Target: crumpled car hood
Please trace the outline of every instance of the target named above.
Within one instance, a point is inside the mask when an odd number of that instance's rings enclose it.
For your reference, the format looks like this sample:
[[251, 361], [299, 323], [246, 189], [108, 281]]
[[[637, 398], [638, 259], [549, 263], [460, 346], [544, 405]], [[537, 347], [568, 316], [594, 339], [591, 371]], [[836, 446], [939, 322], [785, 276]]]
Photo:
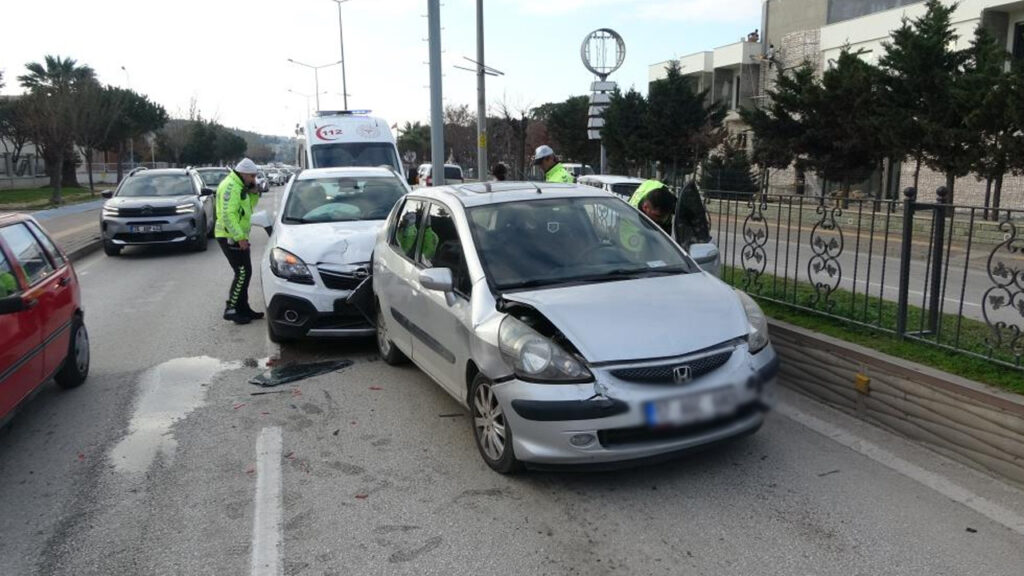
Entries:
[[501, 295], [505, 300], [527, 304], [542, 314], [573, 343], [588, 362], [600, 363], [671, 357], [701, 350], [748, 334], [749, 325], [740, 300], [732, 289], [708, 273], [695, 273], [678, 275], [605, 282], [583, 285], [515, 292]]
[[291, 224], [280, 224], [275, 227], [276, 246], [293, 253], [309, 265], [331, 264], [340, 265], [369, 262], [378, 233], [386, 222], [382, 220], [367, 221], [330, 222], [297, 225]]

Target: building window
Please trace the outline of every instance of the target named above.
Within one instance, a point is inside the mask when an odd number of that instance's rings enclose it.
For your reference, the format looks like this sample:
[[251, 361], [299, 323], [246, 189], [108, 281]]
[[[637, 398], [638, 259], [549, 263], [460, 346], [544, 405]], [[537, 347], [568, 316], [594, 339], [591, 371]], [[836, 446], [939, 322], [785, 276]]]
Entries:
[[732, 105], [732, 109], [736, 110], [739, 106], [740, 94], [740, 76], [738, 73], [734, 78]]

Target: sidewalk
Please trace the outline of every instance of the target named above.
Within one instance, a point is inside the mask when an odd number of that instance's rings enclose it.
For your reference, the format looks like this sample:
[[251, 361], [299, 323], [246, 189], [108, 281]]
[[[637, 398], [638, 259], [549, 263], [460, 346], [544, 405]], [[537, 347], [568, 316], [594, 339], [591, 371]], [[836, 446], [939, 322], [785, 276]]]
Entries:
[[37, 211], [31, 213], [52, 236], [57, 244], [65, 251], [72, 260], [77, 260], [101, 248], [102, 244], [100, 234], [99, 213], [105, 200], [94, 201], [51, 209]]

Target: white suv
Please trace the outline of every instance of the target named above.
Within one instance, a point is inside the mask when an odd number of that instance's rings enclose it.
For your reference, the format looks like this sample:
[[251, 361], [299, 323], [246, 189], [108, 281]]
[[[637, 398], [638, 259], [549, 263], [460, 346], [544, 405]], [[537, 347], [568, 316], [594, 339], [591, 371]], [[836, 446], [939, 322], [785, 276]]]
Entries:
[[372, 288], [369, 280], [372, 253], [376, 236], [396, 203], [410, 190], [402, 177], [388, 168], [363, 168], [347, 167], [304, 170], [292, 179], [285, 191], [278, 212], [272, 221], [267, 212], [258, 212], [252, 219], [254, 225], [273, 227], [266, 251], [261, 259], [262, 285], [267, 313], [267, 325], [270, 340], [279, 342], [310, 336], [364, 336], [374, 334]]

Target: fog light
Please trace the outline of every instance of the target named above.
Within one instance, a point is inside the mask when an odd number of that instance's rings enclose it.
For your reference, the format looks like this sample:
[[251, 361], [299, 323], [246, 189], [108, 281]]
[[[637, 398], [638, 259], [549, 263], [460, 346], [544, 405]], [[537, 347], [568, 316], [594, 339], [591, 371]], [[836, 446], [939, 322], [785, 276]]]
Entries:
[[570, 439], [570, 444], [576, 447], [584, 447], [588, 446], [593, 443], [596, 439], [593, 434], [575, 434]]
[[290, 309], [284, 312], [284, 318], [287, 322], [294, 323], [298, 322], [299, 318], [299, 314], [295, 311]]

